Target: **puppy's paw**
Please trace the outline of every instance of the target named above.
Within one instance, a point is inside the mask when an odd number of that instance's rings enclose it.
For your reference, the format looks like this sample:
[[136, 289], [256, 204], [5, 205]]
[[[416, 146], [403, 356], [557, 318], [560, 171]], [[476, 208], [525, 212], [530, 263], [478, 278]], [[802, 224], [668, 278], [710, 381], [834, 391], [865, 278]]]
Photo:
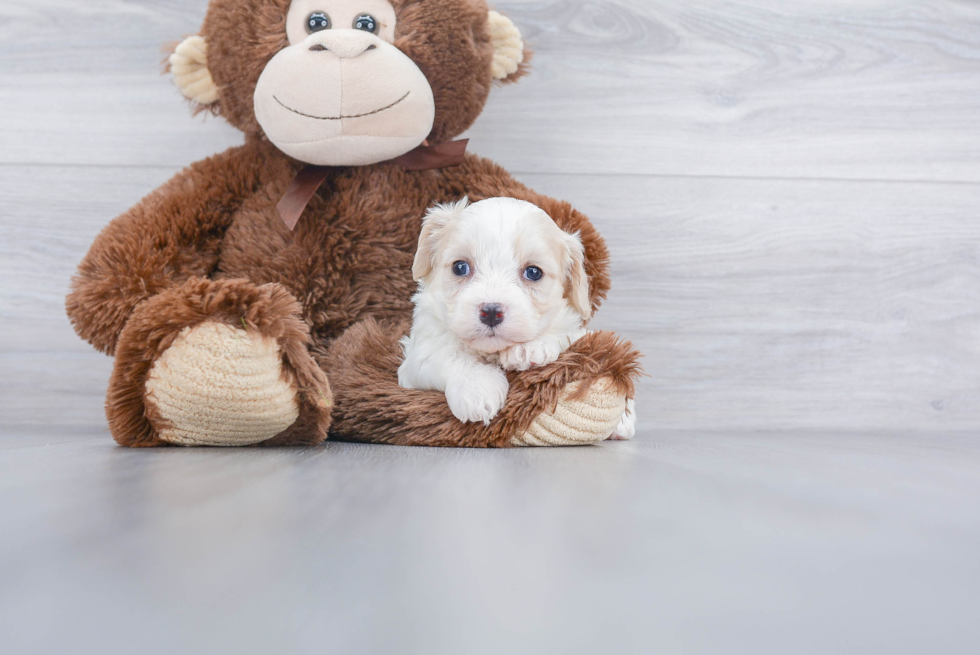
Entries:
[[509, 383], [503, 371], [496, 367], [483, 366], [473, 370], [465, 377], [453, 381], [447, 386], [446, 397], [452, 413], [462, 422], [483, 422], [486, 426], [496, 416], [504, 405], [509, 388]]
[[613, 432], [608, 438], [608, 440], [631, 440], [635, 435], [636, 416], [635, 409], [635, 402], [632, 398], [627, 401], [627, 407], [620, 421], [617, 425]]
[[499, 353], [499, 359], [502, 367], [507, 370], [525, 371], [531, 368], [547, 365], [557, 360], [562, 351], [560, 343], [553, 339], [542, 339], [512, 346]]

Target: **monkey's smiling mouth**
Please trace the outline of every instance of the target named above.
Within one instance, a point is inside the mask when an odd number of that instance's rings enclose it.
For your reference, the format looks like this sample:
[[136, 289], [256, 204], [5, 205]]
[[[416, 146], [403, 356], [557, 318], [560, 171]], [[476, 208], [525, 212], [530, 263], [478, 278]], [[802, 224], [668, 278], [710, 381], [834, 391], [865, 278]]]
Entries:
[[273, 99], [282, 107], [291, 112], [301, 116], [317, 120], [325, 120], [329, 121], [336, 120], [356, 118], [371, 116], [387, 110], [399, 104], [407, 98], [411, 92], [409, 91], [403, 96], [389, 105], [369, 112], [353, 115], [342, 115], [334, 117], [323, 117], [304, 113], [290, 107], [285, 104], [277, 97], [273, 94]]

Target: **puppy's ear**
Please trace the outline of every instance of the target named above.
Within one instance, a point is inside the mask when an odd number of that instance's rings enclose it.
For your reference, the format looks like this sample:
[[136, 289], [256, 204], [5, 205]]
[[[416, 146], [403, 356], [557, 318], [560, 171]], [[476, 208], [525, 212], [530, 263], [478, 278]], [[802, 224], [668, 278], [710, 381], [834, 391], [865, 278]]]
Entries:
[[468, 198], [465, 197], [455, 203], [441, 204], [435, 206], [429, 210], [423, 222], [412, 270], [415, 281], [425, 277], [432, 271], [437, 261], [440, 242], [446, 233], [448, 227], [467, 207], [469, 203]]
[[592, 314], [592, 307], [589, 295], [589, 283], [584, 264], [584, 248], [579, 234], [570, 234], [563, 232], [564, 260], [564, 284], [565, 296], [575, 310], [579, 312], [586, 321], [590, 319]]

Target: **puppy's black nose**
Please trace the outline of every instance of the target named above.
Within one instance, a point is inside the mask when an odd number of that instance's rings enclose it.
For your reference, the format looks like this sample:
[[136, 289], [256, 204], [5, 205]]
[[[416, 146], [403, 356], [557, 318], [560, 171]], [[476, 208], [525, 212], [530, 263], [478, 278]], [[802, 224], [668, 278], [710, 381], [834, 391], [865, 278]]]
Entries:
[[504, 308], [499, 304], [493, 303], [491, 304], [485, 304], [481, 306], [480, 317], [480, 321], [489, 327], [493, 328], [503, 322], [504, 318]]

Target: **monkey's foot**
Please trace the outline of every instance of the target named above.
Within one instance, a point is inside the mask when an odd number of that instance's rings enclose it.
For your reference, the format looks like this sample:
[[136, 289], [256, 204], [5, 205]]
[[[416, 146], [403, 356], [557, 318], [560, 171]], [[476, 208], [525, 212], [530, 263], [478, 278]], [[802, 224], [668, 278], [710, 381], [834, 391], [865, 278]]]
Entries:
[[296, 388], [284, 379], [279, 345], [274, 338], [215, 322], [206, 322], [194, 327], [184, 328], [151, 368], [146, 384], [146, 401], [161, 440], [177, 445], [238, 446], [261, 443], [284, 431], [296, 421], [300, 412]]
[[259, 444], [272, 446], [320, 444], [327, 436], [333, 399], [326, 376], [311, 354], [309, 329], [300, 316], [300, 304], [279, 284], [256, 286], [246, 280], [213, 280], [193, 278], [178, 287], [165, 290], [138, 305], [126, 323], [115, 350], [115, 363], [107, 392], [106, 413], [112, 435], [121, 446], [150, 447], [168, 444], [231, 446]]
[[613, 433], [623, 416], [627, 406], [626, 396], [618, 390], [609, 378], [602, 378], [594, 382], [583, 394], [580, 383], [573, 383], [567, 386], [553, 411], [540, 414], [525, 432], [512, 438], [511, 446], [565, 446], [594, 444], [606, 440]]

